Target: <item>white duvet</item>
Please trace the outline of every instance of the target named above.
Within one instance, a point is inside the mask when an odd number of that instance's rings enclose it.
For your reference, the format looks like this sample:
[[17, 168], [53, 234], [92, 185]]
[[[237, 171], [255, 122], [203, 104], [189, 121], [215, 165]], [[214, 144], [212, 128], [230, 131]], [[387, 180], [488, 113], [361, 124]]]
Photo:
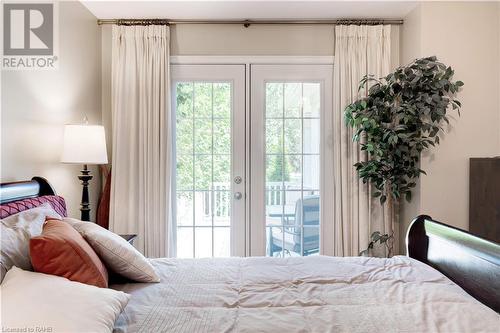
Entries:
[[184, 259], [156, 259], [151, 261], [160, 275], [161, 282], [154, 284], [134, 283], [111, 286], [131, 294], [132, 298], [116, 323], [114, 331], [121, 332], [361, 332], [500, 332], [500, 315], [477, 301], [437, 271], [411, 258], [400, 256], [387, 259], [353, 257], [349, 258], [315, 256], [311, 257], [275, 258]]

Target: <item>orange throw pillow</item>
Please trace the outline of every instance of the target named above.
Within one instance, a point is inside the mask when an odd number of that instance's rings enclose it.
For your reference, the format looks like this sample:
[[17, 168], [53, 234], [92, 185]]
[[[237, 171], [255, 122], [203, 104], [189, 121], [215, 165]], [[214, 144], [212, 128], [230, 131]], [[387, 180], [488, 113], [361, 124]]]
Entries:
[[108, 273], [105, 267], [95, 252], [79, 233], [70, 225], [59, 220], [49, 220], [43, 225], [42, 235], [30, 239], [30, 254], [33, 267], [35, 271], [64, 277], [70, 280], [105, 288], [108, 286]]

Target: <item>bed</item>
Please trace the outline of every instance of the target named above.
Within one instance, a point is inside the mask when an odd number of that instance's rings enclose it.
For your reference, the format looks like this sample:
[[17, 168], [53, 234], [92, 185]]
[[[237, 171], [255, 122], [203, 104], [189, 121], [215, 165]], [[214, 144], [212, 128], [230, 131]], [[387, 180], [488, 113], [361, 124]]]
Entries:
[[[429, 216], [419, 216], [412, 222], [407, 235], [407, 256], [398, 256], [388, 259], [379, 258], [314, 256], [310, 257], [272, 258], [259, 257], [215, 259], [150, 259], [160, 276], [161, 283], [118, 283], [109, 286], [133, 295], [115, 323], [115, 332], [366, 332], [371, 331], [418, 332], [499, 332], [500, 321], [500, 245], [474, 236], [466, 232], [432, 220]], [[0, 185], [1, 214], [6, 214], [4, 207], [18, 207], [7, 213], [22, 209], [18, 202], [41, 202], [48, 198], [65, 213], [64, 203], [44, 178], [35, 178], [30, 181]]]

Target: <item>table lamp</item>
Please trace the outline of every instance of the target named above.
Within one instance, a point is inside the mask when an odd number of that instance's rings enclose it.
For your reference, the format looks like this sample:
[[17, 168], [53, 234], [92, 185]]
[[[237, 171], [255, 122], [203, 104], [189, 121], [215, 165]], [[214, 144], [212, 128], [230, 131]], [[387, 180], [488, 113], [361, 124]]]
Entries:
[[90, 208], [88, 186], [90, 181], [93, 177], [88, 169], [88, 164], [108, 164], [107, 156], [105, 134], [104, 127], [102, 126], [84, 124], [82, 125], [65, 125], [64, 130], [63, 152], [61, 162], [75, 164], [83, 164], [83, 169], [78, 177], [81, 181], [83, 186], [81, 206], [81, 221], [90, 221]]

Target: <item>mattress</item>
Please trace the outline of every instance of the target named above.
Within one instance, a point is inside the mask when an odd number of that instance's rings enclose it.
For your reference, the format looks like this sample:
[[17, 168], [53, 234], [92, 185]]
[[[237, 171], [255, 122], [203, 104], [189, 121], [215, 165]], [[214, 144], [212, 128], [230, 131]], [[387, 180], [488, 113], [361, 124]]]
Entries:
[[115, 332], [342, 332], [498, 332], [500, 325], [500, 315], [477, 301], [439, 272], [420, 262], [404, 256], [398, 256], [388, 259], [376, 258], [311, 256], [307, 257], [275, 258], [256, 257], [217, 259], [151, 259], [161, 278], [161, 283], [130, 283], [110, 286], [133, 295], [115, 325]]

